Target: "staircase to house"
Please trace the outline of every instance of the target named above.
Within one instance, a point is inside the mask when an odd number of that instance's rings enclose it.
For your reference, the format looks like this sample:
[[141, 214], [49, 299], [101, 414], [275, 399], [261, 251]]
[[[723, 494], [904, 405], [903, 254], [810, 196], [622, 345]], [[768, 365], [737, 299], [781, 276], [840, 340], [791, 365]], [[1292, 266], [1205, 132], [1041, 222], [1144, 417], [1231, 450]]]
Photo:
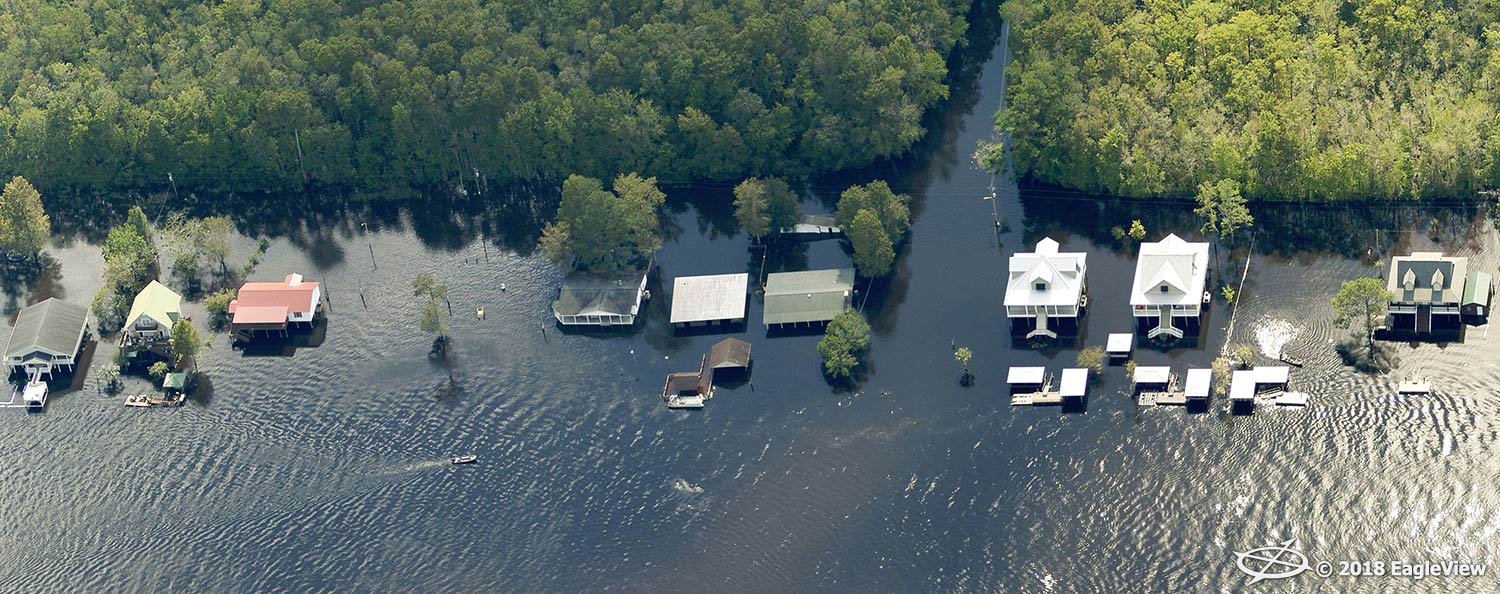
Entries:
[[1148, 332], [1148, 338], [1156, 338], [1163, 335], [1168, 335], [1174, 338], [1183, 338], [1184, 332], [1172, 325], [1170, 306], [1163, 306], [1159, 308], [1158, 326]]
[[1045, 312], [1038, 312], [1036, 316], [1036, 328], [1027, 334], [1027, 339], [1038, 337], [1056, 338], [1057, 334], [1048, 328], [1048, 317]]

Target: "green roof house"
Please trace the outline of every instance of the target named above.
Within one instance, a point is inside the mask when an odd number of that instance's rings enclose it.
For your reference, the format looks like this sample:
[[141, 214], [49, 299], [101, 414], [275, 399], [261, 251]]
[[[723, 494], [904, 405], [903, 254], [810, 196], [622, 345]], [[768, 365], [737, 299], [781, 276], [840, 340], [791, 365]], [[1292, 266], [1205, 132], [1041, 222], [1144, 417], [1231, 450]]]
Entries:
[[855, 271], [851, 268], [844, 268], [770, 274], [767, 279], [763, 304], [763, 321], [768, 328], [785, 328], [826, 323], [851, 306]]
[[181, 317], [181, 296], [154, 279], [135, 297], [121, 333], [121, 347], [128, 357], [134, 357], [143, 350], [165, 357], [170, 350], [171, 328]]

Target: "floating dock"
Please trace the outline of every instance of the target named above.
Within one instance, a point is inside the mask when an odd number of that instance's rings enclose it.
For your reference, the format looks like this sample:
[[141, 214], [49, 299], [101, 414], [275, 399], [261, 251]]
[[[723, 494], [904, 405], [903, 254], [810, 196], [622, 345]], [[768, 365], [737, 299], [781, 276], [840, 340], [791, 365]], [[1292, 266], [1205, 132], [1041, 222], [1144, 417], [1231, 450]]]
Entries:
[[669, 409], [702, 409], [705, 405], [705, 400], [703, 396], [672, 396], [667, 399], [667, 405]]
[[1431, 385], [1426, 379], [1419, 375], [1414, 375], [1399, 383], [1397, 390], [1399, 395], [1426, 395], [1431, 393]]
[[1172, 373], [1170, 367], [1162, 366], [1137, 367], [1132, 378], [1133, 385], [1137, 393], [1137, 403], [1141, 406], [1174, 405], [1185, 405], [1187, 401], [1184, 392], [1178, 389], [1178, 378], [1176, 374]]
[[1010, 388], [1011, 406], [1056, 405], [1062, 404], [1063, 398], [1061, 393], [1050, 390], [1052, 378], [1047, 374], [1045, 367], [1013, 367], [1008, 370], [1007, 383]]
[[184, 396], [180, 393], [167, 395], [145, 394], [127, 395], [124, 400], [124, 406], [132, 407], [178, 406], [184, 403]]

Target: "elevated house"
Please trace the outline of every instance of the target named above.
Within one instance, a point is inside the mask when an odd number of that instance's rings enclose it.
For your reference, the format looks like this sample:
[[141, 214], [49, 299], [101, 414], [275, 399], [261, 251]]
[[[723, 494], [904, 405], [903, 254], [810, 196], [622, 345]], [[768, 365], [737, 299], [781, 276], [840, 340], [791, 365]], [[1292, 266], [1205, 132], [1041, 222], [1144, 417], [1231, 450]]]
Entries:
[[1025, 333], [1027, 338], [1042, 336], [1052, 338], [1057, 337], [1057, 331], [1076, 332], [1079, 318], [1087, 305], [1086, 286], [1086, 254], [1079, 252], [1059, 253], [1059, 243], [1049, 238], [1045, 238], [1037, 243], [1034, 252], [1014, 254], [1009, 260], [1009, 276], [1004, 302], [1007, 314], [1011, 321], [1013, 334]]
[[554, 317], [563, 326], [593, 326], [604, 327], [633, 325], [639, 315], [642, 301], [650, 297], [646, 287], [649, 274], [645, 271], [634, 271], [619, 273], [596, 273], [579, 271], [569, 274], [565, 279], [558, 298], [552, 305]]
[[853, 268], [844, 268], [770, 274], [767, 278], [763, 307], [763, 321], [768, 328], [781, 329], [824, 324], [851, 307], [855, 272]]
[[181, 307], [182, 297], [154, 279], [135, 297], [120, 334], [120, 348], [128, 360], [136, 360], [147, 353], [163, 358], [170, 357], [172, 328], [182, 316]]
[[1387, 280], [1387, 289], [1393, 296], [1389, 305], [1390, 327], [1393, 331], [1428, 334], [1438, 331], [1457, 331], [1462, 323], [1462, 307], [1465, 293], [1468, 259], [1461, 257], [1448, 257], [1439, 252], [1417, 252], [1410, 255], [1393, 258]]
[[[27, 382], [4, 406], [44, 406], [49, 389], [45, 381], [52, 379], [55, 374], [70, 372], [74, 370], [87, 333], [88, 312], [86, 308], [53, 297], [22, 309], [18, 316], [5, 350], [5, 361], [7, 376], [23, 375]], [[16, 404], [18, 394], [21, 398], [21, 404]]]
[[281, 282], [248, 282], [241, 286], [234, 300], [229, 303], [228, 312], [231, 316], [230, 332], [238, 339], [248, 341], [258, 333], [272, 333], [284, 335], [292, 325], [312, 325], [321, 313], [321, 289], [319, 283], [305, 280], [300, 274], [288, 274]]
[[1140, 244], [1131, 301], [1138, 332], [1145, 332], [1150, 339], [1165, 335], [1181, 339], [1187, 331], [1197, 331], [1203, 306], [1210, 298], [1206, 291], [1209, 245], [1201, 242], [1186, 242], [1172, 233], [1160, 241]]
[[674, 328], [681, 328], [741, 324], [745, 321], [748, 290], [748, 273], [680, 277], [674, 278], [670, 320]]

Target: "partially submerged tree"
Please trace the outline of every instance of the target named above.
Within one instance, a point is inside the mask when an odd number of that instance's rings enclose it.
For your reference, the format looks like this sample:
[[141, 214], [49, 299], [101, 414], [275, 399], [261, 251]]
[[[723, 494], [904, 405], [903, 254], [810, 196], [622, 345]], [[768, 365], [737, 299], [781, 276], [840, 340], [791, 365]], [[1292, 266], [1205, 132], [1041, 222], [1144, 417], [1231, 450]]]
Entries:
[[425, 298], [425, 302], [422, 306], [420, 312], [420, 325], [421, 329], [438, 335], [434, 348], [434, 352], [440, 355], [446, 354], [448, 325], [447, 324], [448, 310], [441, 302], [446, 301], [448, 292], [446, 285], [437, 282], [431, 273], [422, 272], [411, 282], [415, 296]]
[[604, 189], [598, 180], [574, 175], [564, 181], [557, 223], [545, 226], [539, 246], [554, 263], [570, 263], [575, 259], [589, 270], [603, 272], [626, 270], [640, 266], [660, 247], [657, 208], [664, 202], [665, 196], [657, 187], [655, 178], [643, 178], [633, 173], [616, 177], [613, 192]]
[[961, 370], [961, 380], [966, 386], [971, 375], [969, 365], [972, 358], [972, 353], [970, 349], [966, 347], [958, 347], [954, 352], [954, 358], [960, 364]]
[[24, 177], [16, 176], [4, 186], [3, 194], [0, 194], [0, 252], [25, 256], [35, 255], [44, 247], [51, 231], [50, 220], [43, 206], [39, 192]]
[[1211, 363], [1211, 375], [1213, 379], [1213, 391], [1215, 396], [1222, 397], [1227, 393], [1230, 383], [1232, 375], [1231, 363], [1229, 359], [1221, 356], [1214, 359]]
[[[107, 331], [119, 328], [134, 296], [150, 281], [155, 263], [155, 256], [153, 250], [139, 231], [141, 223], [128, 223], [111, 229], [102, 248], [105, 265], [103, 276], [104, 283], [96, 294], [92, 306], [101, 330]], [[138, 212], [139, 208], [133, 208], [132, 212]]]
[[227, 262], [232, 250], [231, 236], [236, 232], [236, 226], [229, 217], [219, 216], [200, 218], [189, 218], [173, 213], [162, 227], [159, 240], [162, 251], [172, 258], [172, 271], [190, 282], [197, 282], [204, 261], [217, 263], [221, 274], [227, 278], [229, 274]]
[[1387, 307], [1393, 296], [1385, 287], [1381, 278], [1365, 277], [1345, 282], [1340, 290], [1331, 300], [1331, 304], [1335, 311], [1334, 325], [1340, 328], [1348, 328], [1356, 323], [1370, 354], [1375, 352], [1374, 333], [1379, 321], [1386, 315]]
[[734, 202], [736, 219], [743, 231], [753, 240], [758, 241], [773, 231], [768, 210], [769, 206], [764, 183], [757, 178], [749, 178], [737, 185], [733, 191], [735, 198]]
[[236, 290], [227, 288], [206, 296], [203, 302], [210, 316], [210, 328], [219, 328], [228, 321], [228, 306], [236, 297]]
[[157, 361], [148, 368], [148, 373], [154, 380], [161, 381], [169, 373], [172, 371], [168, 363], [163, 361]]
[[847, 235], [852, 245], [854, 252], [852, 260], [861, 275], [870, 278], [884, 277], [890, 273], [895, 257], [892, 242], [871, 210], [861, 210], [847, 229]]
[[770, 177], [759, 180], [764, 188], [767, 206], [766, 210], [771, 231], [775, 232], [785, 228], [791, 228], [798, 222], [800, 215], [800, 200], [798, 196], [785, 181], [776, 177]]
[[851, 186], [842, 193], [836, 209], [836, 219], [840, 226], [846, 229], [851, 227], [859, 213], [866, 210], [871, 211], [879, 222], [893, 244], [898, 242], [910, 225], [909, 196], [893, 192], [885, 181], [876, 181], [868, 184]]
[[1091, 370], [1096, 374], [1103, 371], [1106, 359], [1106, 354], [1103, 348], [1096, 346], [1092, 346], [1081, 350], [1077, 356], [1075, 361], [1077, 366]]
[[829, 322], [825, 330], [825, 335], [818, 345], [818, 351], [822, 357], [826, 374], [834, 378], [848, 378], [860, 362], [859, 356], [868, 349], [871, 341], [870, 328], [862, 314], [852, 308], [839, 314]]
[[203, 339], [194, 325], [187, 318], [181, 318], [173, 326], [171, 330], [172, 346], [172, 359], [174, 366], [181, 366], [184, 361], [191, 359], [196, 370], [196, 356], [200, 351], [203, 345]]

